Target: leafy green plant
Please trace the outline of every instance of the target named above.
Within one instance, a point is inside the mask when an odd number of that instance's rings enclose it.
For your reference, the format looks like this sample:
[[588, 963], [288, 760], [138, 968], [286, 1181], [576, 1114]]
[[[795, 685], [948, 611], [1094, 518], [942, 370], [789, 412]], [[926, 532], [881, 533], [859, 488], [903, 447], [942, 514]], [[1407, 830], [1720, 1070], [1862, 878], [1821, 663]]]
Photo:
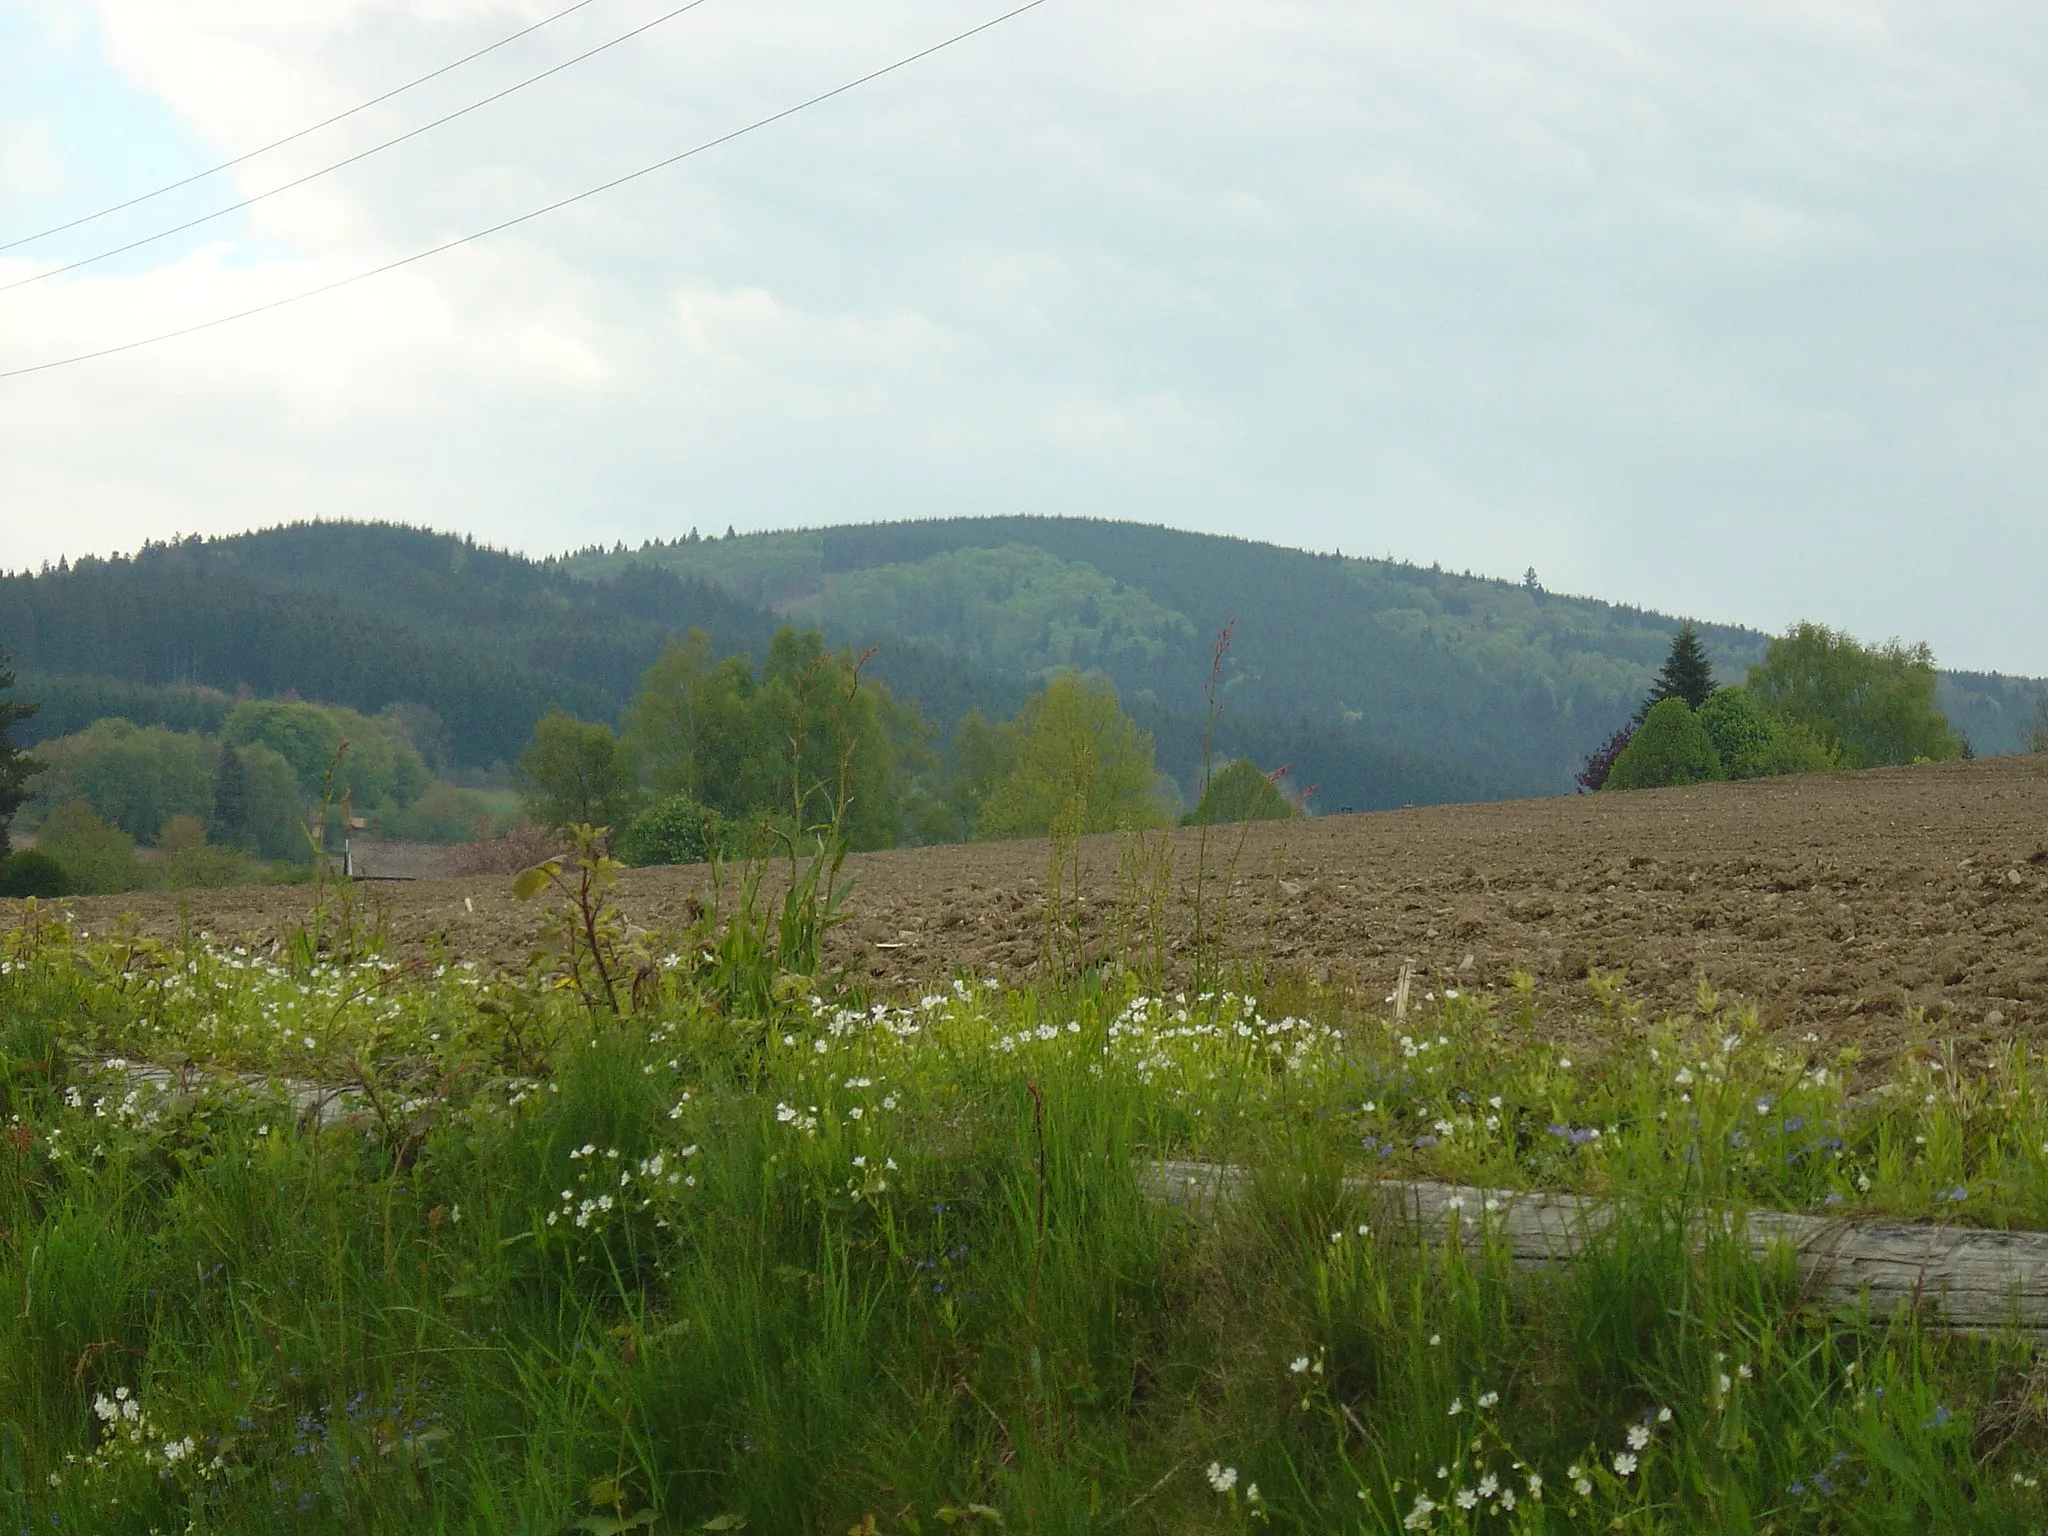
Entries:
[[1238, 758], [1208, 779], [1197, 807], [1182, 817], [1182, 825], [1202, 825], [1297, 818], [1303, 814], [1300, 806], [1286, 796], [1278, 782], [1285, 769], [1269, 774], [1247, 759]]
[[632, 1008], [654, 976], [653, 962], [642, 939], [624, 921], [615, 901], [616, 880], [623, 867], [606, 849], [606, 831], [583, 823], [568, 828], [573, 846], [569, 855], [551, 858], [522, 872], [513, 882], [513, 895], [524, 902], [553, 890], [559, 901], [536, 962], [552, 967], [554, 984], [573, 991], [588, 1009], [617, 1015]]
[[637, 817], [617, 844], [623, 862], [635, 866], [704, 863], [724, 852], [725, 832], [720, 816], [686, 794], [674, 794], [660, 801]]
[[1723, 778], [1723, 770], [1708, 731], [1681, 699], [1671, 698], [1654, 705], [1614, 762], [1602, 790], [1627, 790], [1699, 783]]
[[1847, 634], [1814, 623], [1800, 623], [1772, 641], [1766, 656], [1749, 670], [1748, 689], [1761, 705], [1802, 726], [1840, 755], [1843, 766], [1857, 768], [1931, 760], [1954, 760], [1963, 747], [1936, 703], [1937, 678], [1931, 652], [1925, 644], [1866, 646]]

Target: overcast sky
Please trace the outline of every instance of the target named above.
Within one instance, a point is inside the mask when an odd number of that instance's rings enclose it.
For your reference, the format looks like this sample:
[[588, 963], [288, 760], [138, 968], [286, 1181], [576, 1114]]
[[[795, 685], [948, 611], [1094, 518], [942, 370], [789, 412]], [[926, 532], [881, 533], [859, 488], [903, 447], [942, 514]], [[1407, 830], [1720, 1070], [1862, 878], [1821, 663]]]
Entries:
[[[1532, 564], [1549, 587], [1777, 629], [1800, 617], [1932, 643], [1944, 664], [2046, 674], [2048, 344], [2048, 12], [2037, 3], [1489, 3], [1057, 0], [776, 126], [514, 231], [298, 306], [123, 355], [0, 382], [0, 567], [311, 516], [404, 519], [539, 553], [595, 542], [896, 517], [1023, 511], [1128, 518], [1515, 576]], [[0, 369], [115, 344], [303, 290], [526, 211], [839, 85], [1006, 9], [1004, 0], [708, 0], [627, 44], [398, 148], [171, 241], [0, 295]], [[0, 0], [0, 242], [79, 215], [299, 128], [562, 8], [560, 0]], [[594, 0], [572, 16], [371, 112], [123, 215], [0, 254], [0, 283], [122, 243], [326, 164], [650, 20], [681, 0]]]

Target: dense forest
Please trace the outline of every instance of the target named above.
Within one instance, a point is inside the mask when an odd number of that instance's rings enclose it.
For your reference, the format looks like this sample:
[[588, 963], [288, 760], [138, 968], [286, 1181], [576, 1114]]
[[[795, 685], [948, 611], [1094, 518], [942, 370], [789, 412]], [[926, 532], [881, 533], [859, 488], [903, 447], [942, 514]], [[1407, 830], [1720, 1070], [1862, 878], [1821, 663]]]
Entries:
[[[1191, 800], [1199, 776], [1213, 648], [1226, 625], [1236, 622], [1218, 674], [1212, 752], [1281, 767], [1322, 812], [1567, 790], [1590, 749], [1630, 718], [1677, 624], [1655, 613], [1452, 572], [1111, 522], [1024, 517], [907, 523], [614, 547], [541, 563], [439, 533], [387, 525], [305, 523], [245, 536], [150, 545], [134, 555], [0, 577], [0, 643], [40, 711], [15, 729], [26, 743], [72, 734], [105, 717], [212, 736], [239, 699], [295, 696], [375, 715], [397, 704], [430, 710], [445, 729], [446, 769], [500, 781], [550, 710], [615, 725], [669, 638], [702, 629], [716, 652], [765, 659], [780, 624], [818, 625], [831, 645], [872, 651], [865, 672], [916, 711], [942, 747], [963, 715], [1010, 719], [1035, 687], [1066, 666], [1104, 675], [1155, 742], [1160, 767]], [[2022, 749], [2041, 690], [2030, 680], [1948, 673], [1939, 679], [1943, 710], [1979, 753]], [[1713, 664], [1731, 678], [1763, 655], [1769, 637], [1726, 625], [1698, 630]]]
[[[653, 544], [638, 550], [582, 551], [563, 566], [597, 578], [650, 564], [719, 585], [736, 596], [815, 623], [848, 642], [914, 635], [987, 667], [1028, 674], [1067, 664], [1102, 670], [1136, 710], [1155, 708], [1168, 771], [1184, 775], [1188, 757], [1169, 748], [1171, 716], [1199, 719], [1213, 642], [1226, 623], [1237, 621], [1222, 680], [1227, 722], [1291, 757], [1324, 756], [1333, 745], [1349, 772], [1325, 775], [1319, 805], [1368, 805], [1566, 790], [1590, 746], [1624, 724], [1651, 680], [1679, 620], [1637, 608], [1550, 593], [1533, 579], [1512, 583], [1386, 560], [1319, 555], [1238, 539], [1116, 522], [1031, 516], [909, 522]], [[2041, 687], [2032, 680], [1950, 672], [1942, 677], [1941, 706], [1980, 753], [2023, 750]], [[1770, 636], [1735, 626], [1701, 624], [1698, 632], [1715, 667], [1734, 677], [1763, 656]], [[1407, 794], [1374, 793], [1391, 770], [1413, 787]]]

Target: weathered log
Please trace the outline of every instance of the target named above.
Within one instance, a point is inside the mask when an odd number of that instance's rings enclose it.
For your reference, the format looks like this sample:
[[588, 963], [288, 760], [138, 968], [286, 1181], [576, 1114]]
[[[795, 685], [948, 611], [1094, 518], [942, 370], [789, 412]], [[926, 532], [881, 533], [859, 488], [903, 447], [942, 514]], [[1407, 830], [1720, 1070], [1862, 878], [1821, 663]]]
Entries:
[[[1814, 1304], [1886, 1319], [1918, 1310], [1929, 1327], [1951, 1332], [2039, 1334], [2048, 1343], [2048, 1233], [1982, 1229], [1891, 1219], [1833, 1218], [1784, 1211], [1722, 1211], [1723, 1231], [1741, 1238], [1759, 1258], [1788, 1251]], [[1443, 1243], [1453, 1231], [1470, 1252], [1494, 1240], [1514, 1263], [1533, 1265], [1568, 1262], [1580, 1256], [1614, 1216], [1614, 1202], [1561, 1193], [1488, 1189], [1436, 1181], [1353, 1178], [1345, 1182], [1433, 1243]], [[1250, 1187], [1249, 1172], [1229, 1165], [1187, 1162], [1145, 1164], [1140, 1173], [1148, 1193], [1198, 1214], [1211, 1215]], [[1705, 1243], [1705, 1227], [1696, 1223], [1695, 1248]]]

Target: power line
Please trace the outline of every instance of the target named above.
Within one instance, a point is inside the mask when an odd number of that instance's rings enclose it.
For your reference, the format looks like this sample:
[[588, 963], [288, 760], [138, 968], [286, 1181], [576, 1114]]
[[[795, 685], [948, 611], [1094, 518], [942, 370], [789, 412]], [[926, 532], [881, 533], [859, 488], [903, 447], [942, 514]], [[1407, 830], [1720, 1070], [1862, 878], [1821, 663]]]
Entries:
[[346, 110], [225, 161], [110, 206], [35, 233], [22, 236], [0, 244], [0, 253], [93, 222], [219, 173], [358, 114], [454, 70], [585, 8], [596, 0], [576, 0], [573, 4], [501, 39]]
[[363, 160], [502, 99], [606, 51], [703, 4], [706, 0], [690, 0], [619, 36], [472, 103], [373, 146], [277, 186], [136, 240], [0, 285], [1, 294], [141, 248], [245, 208]]
[[1024, 4], [846, 83], [661, 160], [523, 214], [388, 263], [277, 300], [164, 333], [47, 362], [0, 371], [0, 380], [38, 373], [142, 348], [266, 313], [388, 273], [523, 224], [641, 178], [769, 126], [902, 69], [1041, 6], [1049, 0], [1027, 0]]

